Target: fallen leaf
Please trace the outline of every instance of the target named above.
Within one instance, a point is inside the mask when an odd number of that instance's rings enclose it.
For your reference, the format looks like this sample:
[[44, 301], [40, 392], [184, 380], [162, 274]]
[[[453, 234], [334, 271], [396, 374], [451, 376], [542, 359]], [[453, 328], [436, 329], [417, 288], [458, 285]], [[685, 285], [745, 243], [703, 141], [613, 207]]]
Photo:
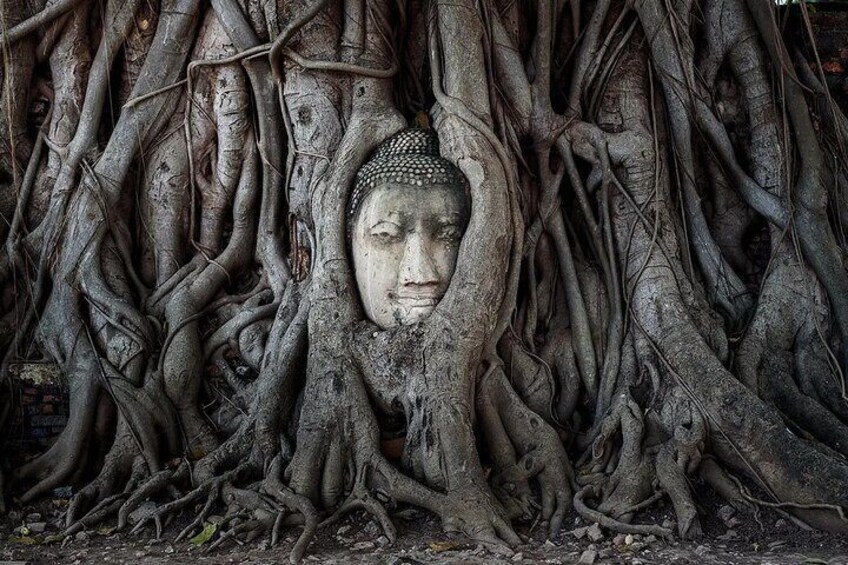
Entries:
[[429, 543], [429, 548], [433, 551], [437, 553], [453, 550], [458, 548], [462, 544], [452, 541], [446, 541], [442, 542], [433, 542]]
[[190, 540], [191, 543], [196, 546], [200, 546], [209, 541], [217, 531], [218, 525], [210, 522], [205, 525], [204, 529]]

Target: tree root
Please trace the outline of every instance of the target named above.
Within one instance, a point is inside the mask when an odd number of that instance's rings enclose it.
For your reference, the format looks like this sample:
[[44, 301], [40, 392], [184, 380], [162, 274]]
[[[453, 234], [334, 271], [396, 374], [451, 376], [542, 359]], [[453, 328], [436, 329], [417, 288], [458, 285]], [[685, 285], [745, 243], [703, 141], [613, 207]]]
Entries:
[[478, 407], [490, 403], [497, 412], [500, 423], [484, 429], [486, 433], [498, 433], [490, 445], [513, 446], [512, 464], [507, 466], [501, 461], [501, 467], [496, 469], [492, 482], [500, 487], [500, 491], [511, 491], [520, 493], [526, 498], [518, 504], [527, 511], [526, 487], [521, 489], [528, 479], [537, 478], [541, 493], [541, 506], [540, 519], [549, 524], [548, 534], [552, 539], [558, 536], [566, 513], [570, 508], [571, 490], [569, 482], [571, 475], [571, 465], [555, 430], [524, 404], [510, 385], [501, 369], [496, 368], [482, 376], [478, 387]]
[[146, 500], [165, 490], [171, 482], [179, 479], [182, 470], [187, 467], [180, 466], [177, 471], [166, 469], [152, 475], [134, 491], [128, 499], [121, 506], [118, 511], [117, 531], [125, 529], [128, 523], [129, 515]]
[[279, 478], [282, 474], [281, 465], [281, 458], [277, 457], [271, 465], [262, 490], [286, 507], [301, 514], [304, 521], [304, 528], [290, 554], [290, 562], [295, 563], [299, 562], [302, 558], [317, 529], [319, 521], [318, 512], [310, 501], [306, 497], [299, 495], [283, 484]]
[[669, 529], [654, 525], [631, 524], [618, 521], [602, 513], [588, 507], [585, 502], [585, 498], [597, 495], [593, 486], [585, 486], [578, 491], [574, 497], [574, 507], [578, 514], [590, 523], [597, 523], [603, 527], [615, 532], [648, 535], [653, 535], [664, 538], [669, 539], [673, 538], [673, 532]]

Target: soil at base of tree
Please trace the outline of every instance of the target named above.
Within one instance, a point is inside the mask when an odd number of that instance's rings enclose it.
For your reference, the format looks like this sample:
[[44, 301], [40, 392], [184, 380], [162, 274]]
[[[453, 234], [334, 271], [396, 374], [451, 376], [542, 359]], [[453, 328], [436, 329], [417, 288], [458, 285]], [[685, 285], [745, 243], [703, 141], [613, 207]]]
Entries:
[[[709, 491], [697, 489], [697, 503], [701, 506], [705, 536], [697, 541], [665, 540], [637, 535], [626, 536], [601, 530], [604, 538], [593, 541], [589, 536], [598, 533], [573, 513], [556, 543], [544, 540], [542, 532], [525, 525], [516, 528], [525, 543], [510, 552], [489, 549], [460, 535], [444, 533], [436, 518], [424, 512], [406, 507], [397, 508], [391, 515], [398, 531], [398, 540], [390, 545], [373, 519], [358, 513], [320, 531], [310, 546], [305, 562], [332, 564], [373, 563], [396, 565], [427, 563], [464, 563], [637, 564], [839, 565], [848, 564], [848, 538], [816, 531], [806, 531], [768, 508], [757, 513], [734, 511]], [[278, 547], [269, 547], [268, 541], [257, 540], [241, 545], [231, 542], [213, 549], [188, 542], [173, 543], [174, 532], [179, 530], [179, 524], [170, 524], [160, 540], [154, 540], [150, 529], [137, 536], [111, 532], [107, 527], [80, 533], [71, 542], [26, 544], [13, 531], [36, 512], [47, 525], [44, 534], [30, 536], [34, 541], [56, 533], [66, 500], [53, 500], [11, 511], [0, 524], [0, 563], [17, 562], [28, 564], [148, 563], [267, 564], [286, 562], [298, 531], [290, 530]], [[656, 523], [675, 519], [668, 504], [661, 504], [643, 520]]]

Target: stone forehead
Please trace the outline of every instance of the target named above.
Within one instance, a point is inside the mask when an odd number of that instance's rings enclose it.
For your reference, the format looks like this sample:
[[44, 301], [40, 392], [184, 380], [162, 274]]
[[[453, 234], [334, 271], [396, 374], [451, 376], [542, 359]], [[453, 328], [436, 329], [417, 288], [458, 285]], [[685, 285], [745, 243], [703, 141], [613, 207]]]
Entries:
[[461, 189], [467, 193], [467, 179], [455, 165], [439, 155], [438, 140], [434, 132], [430, 130], [411, 128], [400, 132], [379, 146], [370, 158], [357, 173], [354, 185], [348, 205], [348, 218], [352, 218], [365, 198], [374, 188], [387, 184], [414, 186], [453, 186]]

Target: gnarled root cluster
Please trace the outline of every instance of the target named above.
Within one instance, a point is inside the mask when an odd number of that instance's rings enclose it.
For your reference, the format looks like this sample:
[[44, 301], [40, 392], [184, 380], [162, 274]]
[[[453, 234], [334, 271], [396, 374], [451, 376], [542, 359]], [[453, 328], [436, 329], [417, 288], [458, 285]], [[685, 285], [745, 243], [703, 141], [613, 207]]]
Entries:
[[[165, 532], [177, 515], [188, 514], [176, 539], [194, 536], [224, 506], [212, 546], [264, 536], [277, 544], [285, 527], [302, 527], [290, 558], [300, 560], [318, 528], [358, 509], [373, 515], [391, 541], [396, 534], [389, 512], [394, 503], [414, 504], [441, 517], [444, 527], [493, 545], [520, 543], [513, 522], [540, 520], [555, 538], [571, 511], [614, 531], [692, 538], [702, 533], [690, 481], [697, 476], [734, 504], [771, 506], [817, 528], [845, 532], [848, 436], [844, 377], [848, 312], [843, 161], [848, 120], [831, 104], [814, 68], [784, 44], [771, 6], [755, 1], [528, 3], [213, 0], [208, 8], [196, 0], [110, 1], [99, 11], [86, 0], [56, 0], [28, 15], [14, 2], [2, 4], [4, 60], [0, 98], [0, 213], [4, 215], [0, 338], [6, 347], [1, 372], [20, 359], [48, 358], [60, 365], [70, 390], [70, 420], [54, 446], [10, 475], [13, 490], [24, 503], [66, 484], [80, 485], [67, 511], [65, 536], [109, 520], [121, 530]], [[377, 145], [411, 123], [438, 131], [442, 152], [469, 180], [472, 210], [449, 289], [429, 318], [412, 325], [382, 330], [364, 318], [351, 267], [344, 213], [355, 174]], [[677, 532], [641, 520], [639, 513], [665, 496], [677, 515]], [[390, 431], [402, 446], [397, 454], [385, 446]]]

